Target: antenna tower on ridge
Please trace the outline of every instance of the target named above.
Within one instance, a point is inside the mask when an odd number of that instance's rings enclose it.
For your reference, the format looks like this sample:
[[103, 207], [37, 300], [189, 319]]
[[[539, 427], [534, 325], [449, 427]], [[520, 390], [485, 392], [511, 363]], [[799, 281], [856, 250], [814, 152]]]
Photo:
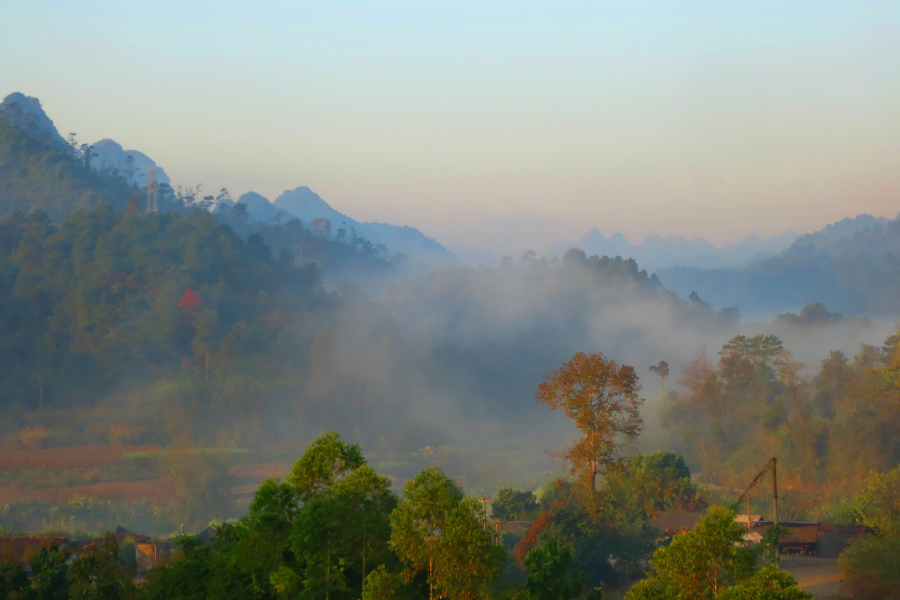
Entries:
[[155, 167], [151, 166], [149, 170], [147, 185], [147, 213], [154, 212], [158, 212], [158, 193]]

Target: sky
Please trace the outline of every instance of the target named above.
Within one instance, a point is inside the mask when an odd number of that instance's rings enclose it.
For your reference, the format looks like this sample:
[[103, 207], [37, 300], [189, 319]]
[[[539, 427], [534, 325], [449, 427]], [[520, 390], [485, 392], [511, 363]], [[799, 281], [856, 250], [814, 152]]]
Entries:
[[894, 217], [900, 207], [900, 1], [606, 2], [459, 0], [452, 2], [157, 1], [140, 3], [0, 0], [0, 97], [16, 90], [38, 98], [63, 135], [75, 131], [80, 142], [109, 138], [152, 157], [176, 183], [241, 194], [253, 190], [273, 200], [283, 190], [306, 184], [339, 210], [355, 218], [415, 226], [450, 248], [513, 254], [532, 248], [542, 254], [551, 243], [575, 240], [593, 226], [606, 235], [621, 232], [634, 243], [651, 234], [701, 237], [721, 246], [754, 232], [763, 236], [812, 231], [845, 216], [866, 213]]

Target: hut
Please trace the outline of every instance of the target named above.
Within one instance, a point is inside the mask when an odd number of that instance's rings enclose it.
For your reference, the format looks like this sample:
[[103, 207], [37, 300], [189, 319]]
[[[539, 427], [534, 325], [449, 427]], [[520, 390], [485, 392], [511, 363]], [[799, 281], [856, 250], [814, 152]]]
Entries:
[[139, 570], [144, 571], [152, 569], [165, 563], [171, 555], [172, 551], [172, 546], [170, 542], [166, 540], [147, 540], [135, 543], [136, 562]]

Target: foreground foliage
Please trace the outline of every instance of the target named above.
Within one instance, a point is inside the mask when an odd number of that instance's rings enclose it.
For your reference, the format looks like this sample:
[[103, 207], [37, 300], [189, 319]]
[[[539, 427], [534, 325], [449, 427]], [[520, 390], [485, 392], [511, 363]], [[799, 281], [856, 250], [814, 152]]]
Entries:
[[812, 600], [814, 596], [800, 590], [791, 576], [771, 564], [757, 571], [754, 566], [758, 557], [756, 549], [743, 548], [744, 528], [737, 524], [731, 511], [721, 507], [712, 507], [692, 531], [676, 536], [670, 546], [657, 549], [651, 562], [654, 574], [634, 586], [626, 596], [627, 600], [694, 600], [719, 599]]

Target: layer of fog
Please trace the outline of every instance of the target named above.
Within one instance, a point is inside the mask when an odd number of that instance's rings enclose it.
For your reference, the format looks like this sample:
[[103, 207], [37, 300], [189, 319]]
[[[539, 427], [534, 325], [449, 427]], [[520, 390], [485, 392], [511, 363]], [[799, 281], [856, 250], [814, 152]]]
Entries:
[[742, 323], [731, 320], [699, 302], [684, 302], [663, 289], [650, 289], [651, 283], [637, 284], [629, 277], [592, 274], [588, 269], [548, 266], [537, 261], [528, 261], [506, 270], [447, 267], [397, 284], [373, 298], [347, 287], [343, 293], [344, 304], [318, 332], [309, 352], [309, 379], [304, 388], [304, 429], [306, 436], [332, 428], [384, 455], [415, 451], [419, 448], [447, 446], [457, 460], [447, 460], [453, 472], [476, 490], [489, 490], [503, 483], [535, 485], [560, 469], [560, 462], [546, 453], [563, 448], [575, 432], [563, 416], [538, 405], [533, 394], [544, 376], [579, 352], [600, 352], [617, 362], [634, 366], [642, 380], [647, 430], [636, 450], [662, 449], [654, 419], [660, 396], [660, 382], [648, 369], [664, 359], [672, 370], [665, 388], [675, 388], [682, 369], [704, 346], [713, 358], [724, 342], [736, 335], [775, 334], [795, 358], [808, 365], [811, 376], [831, 350], [839, 349], [852, 357], [863, 343], [880, 345], [894, 329], [893, 323], [853, 319], [799, 326], [785, 321]]

